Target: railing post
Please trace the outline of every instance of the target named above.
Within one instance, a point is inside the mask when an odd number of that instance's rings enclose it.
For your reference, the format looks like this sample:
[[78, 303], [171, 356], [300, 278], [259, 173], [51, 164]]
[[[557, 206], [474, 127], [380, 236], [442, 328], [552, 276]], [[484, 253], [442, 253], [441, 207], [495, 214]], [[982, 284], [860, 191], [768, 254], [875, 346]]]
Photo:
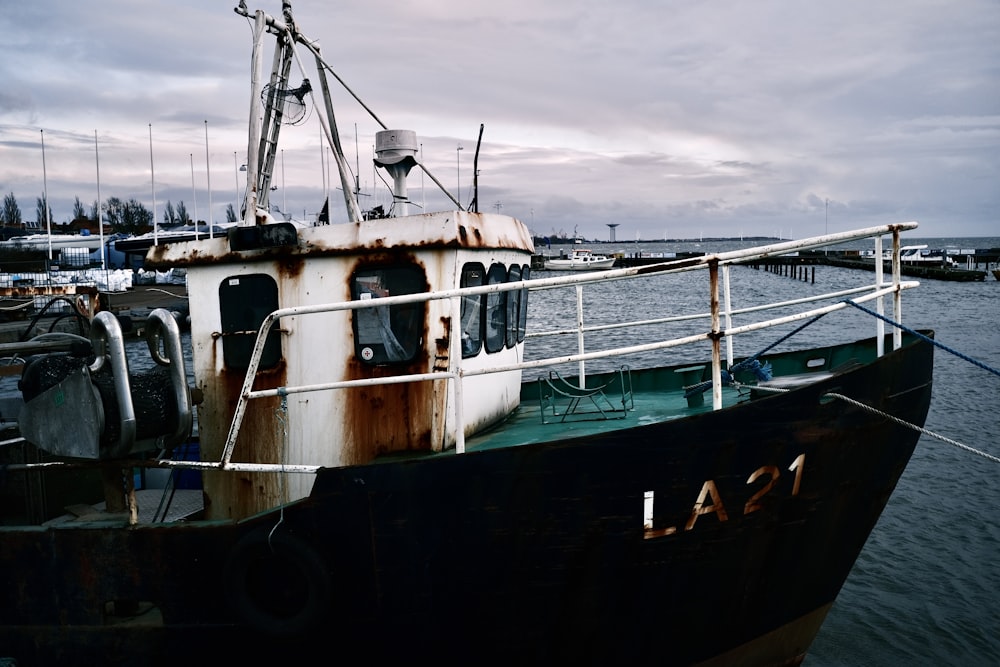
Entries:
[[[892, 266], [894, 291], [893, 294], [894, 318], [895, 322], [902, 323], [902, 301], [900, 285], [901, 268], [900, 249], [900, 230], [897, 228], [893, 228], [893, 262]], [[899, 327], [893, 327], [893, 349], [899, 349], [902, 343], [901, 336], [902, 332]]]
[[[583, 304], [583, 286], [578, 283], [575, 287], [576, 291], [577, 313], [577, 326], [578, 352], [582, 355], [585, 351], [584, 335]], [[578, 363], [579, 386], [582, 390], [586, 388], [585, 369], [585, 361], [581, 359]]]
[[[725, 299], [725, 328], [727, 332], [732, 326], [732, 309], [730, 283], [730, 273], [731, 265], [727, 264], [723, 266], [724, 297]], [[732, 337], [726, 336], [727, 350], [727, 369], [733, 365], [734, 354]]]
[[[455, 406], [455, 433], [456, 441], [455, 445], [456, 453], [461, 454], [465, 452], [463, 395], [463, 380], [460, 373], [462, 357], [461, 340], [462, 335], [461, 310], [461, 304], [463, 297], [457, 296], [449, 300], [451, 315], [451, 323], [449, 335], [449, 371], [453, 374], [448, 380], [451, 389], [450, 394]], [[444, 430], [444, 437], [447, 438], [447, 426]]]
[[722, 408], [721, 361], [721, 346], [719, 283], [719, 265], [718, 260], [709, 262], [711, 313], [712, 368], [713, 409], [718, 410]]
[[[876, 235], [874, 239], [875, 243], [875, 267], [876, 289], [881, 289], [884, 278], [884, 262], [882, 242], [882, 235]], [[884, 355], [884, 321], [880, 319], [876, 318], [876, 336], [877, 356], [880, 357]], [[876, 311], [879, 315], [884, 316], [884, 301], [883, 297], [878, 297], [876, 301]]]

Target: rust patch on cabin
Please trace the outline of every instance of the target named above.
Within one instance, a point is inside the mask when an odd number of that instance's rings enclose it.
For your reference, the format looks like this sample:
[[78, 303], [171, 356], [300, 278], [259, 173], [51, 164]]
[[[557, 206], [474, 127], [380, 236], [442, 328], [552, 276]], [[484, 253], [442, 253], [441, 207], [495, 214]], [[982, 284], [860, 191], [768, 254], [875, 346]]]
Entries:
[[[155, 245], [157, 246], [152, 246], [146, 251], [146, 255], [144, 261], [144, 266], [148, 266], [156, 268], [158, 264], [162, 264], [163, 260], [163, 255], [166, 251], [165, 245]], [[197, 254], [196, 252], [191, 254]]]
[[[281, 477], [270, 473], [239, 473], [215, 471], [203, 471], [204, 494], [211, 502], [206, 503], [206, 518], [213, 519], [245, 517], [264, 510], [281, 502]], [[233, 462], [277, 463], [282, 461], [285, 438], [281, 419], [276, 419], [275, 415], [280, 408], [280, 397], [271, 397], [251, 400], [247, 406], [232, 456]], [[219, 461], [222, 455], [235, 407], [241, 394], [244, 377], [244, 371], [224, 368], [213, 380], [213, 386], [205, 391], [206, 399], [200, 409], [201, 459]], [[283, 360], [274, 368], [259, 373], [253, 386], [255, 390], [278, 387], [287, 384], [286, 366]]]
[[435, 353], [433, 366], [435, 371], [448, 371], [450, 353], [451, 317], [440, 317], [440, 324], [444, 335], [435, 339]]
[[[437, 406], [445, 392], [438, 389], [442, 382], [421, 381], [402, 384], [376, 385], [343, 390], [345, 418], [343, 438], [345, 464], [366, 464], [381, 455], [411, 451], [428, 451], [433, 447], [436, 432], [443, 417], [443, 406]], [[433, 350], [430, 343], [431, 329], [428, 317], [429, 310], [425, 304], [421, 326], [422, 344], [412, 362], [375, 365], [366, 363], [356, 357], [352, 331], [350, 345], [344, 350], [348, 356], [345, 379], [379, 378], [426, 372], [435, 367], [439, 349], [439, 339], [435, 340]], [[358, 259], [348, 277], [361, 270], [406, 265], [420, 266], [426, 277], [426, 266], [409, 251], [394, 252], [386, 251]], [[420, 287], [426, 292], [430, 288], [426, 283]], [[443, 351], [447, 355], [447, 343]]]
[[[412, 451], [430, 451], [432, 444], [433, 419], [436, 411], [431, 408], [435, 394], [433, 382], [415, 382], [403, 384], [379, 385], [345, 390], [344, 458], [347, 464], [362, 464], [384, 454]], [[404, 368], [371, 367], [374, 372], [365, 373], [370, 377], [388, 377], [408, 372], [417, 372], [411, 365]]]
[[[145, 260], [146, 267], [157, 269], [196, 266], [230, 262], [237, 263], [278, 262], [309, 257], [334, 257], [353, 256], [375, 251], [393, 251], [385, 235], [370, 236], [362, 243], [343, 244], [324, 238], [322, 234], [307, 234], [300, 237], [297, 245], [267, 247], [232, 252], [224, 241], [200, 245], [196, 243], [184, 244], [183, 251], [171, 250], [172, 244], [149, 247]], [[451, 249], [459, 247], [530, 250], [532, 246], [527, 227], [505, 227], [499, 232], [489, 229], [483, 213], [462, 212], [449, 220], [458, 220], [454, 227], [435, 237], [408, 241], [405, 246], [396, 246], [401, 253], [414, 249]], [[301, 270], [290, 263], [287, 270]], [[344, 223], [359, 226], [361, 223]]]
[[304, 273], [305, 265], [305, 257], [298, 255], [284, 255], [276, 259], [276, 263], [278, 275], [289, 279], [296, 279]]

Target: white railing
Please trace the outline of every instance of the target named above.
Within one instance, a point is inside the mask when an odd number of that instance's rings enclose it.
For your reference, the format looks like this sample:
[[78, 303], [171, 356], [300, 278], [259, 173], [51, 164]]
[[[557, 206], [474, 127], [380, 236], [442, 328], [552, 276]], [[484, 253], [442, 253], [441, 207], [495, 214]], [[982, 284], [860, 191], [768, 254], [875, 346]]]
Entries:
[[[456, 452], [464, 453], [464, 422], [462, 412], [462, 381], [464, 377], [570, 363], [579, 363], [581, 383], [585, 382], [585, 361], [662, 349], [708, 340], [712, 343], [713, 409], [722, 408], [722, 359], [720, 343], [723, 338], [730, 340], [736, 335], [814, 317], [845, 308], [847, 304], [842, 302], [743, 326], [732, 326], [732, 315], [855, 294], [865, 294], [852, 300], [858, 303], [876, 300], [881, 315], [883, 297], [893, 295], [895, 320], [900, 321], [902, 289], [916, 287], [917, 282], [900, 282], [899, 259], [899, 233], [916, 227], [917, 223], [900, 223], [740, 250], [711, 254], [699, 257], [589, 274], [571, 275], [399, 296], [280, 309], [267, 316], [260, 327], [221, 460], [222, 467], [232, 467], [231, 459], [248, 401], [253, 399], [361, 386], [449, 379], [455, 408]], [[552, 289], [574, 285], [577, 290], [577, 317], [578, 351], [573, 354], [476, 369], [463, 369], [458, 332], [451, 336], [448, 371], [284, 387], [254, 391], [253, 384], [268, 335], [277, 321], [286, 317], [451, 299], [452, 322], [458, 322], [462, 297], [527, 289], [531, 291]], [[711, 317], [711, 329], [703, 333], [649, 343], [590, 352], [584, 349], [584, 332], [590, 330], [584, 326], [581, 289], [588, 284], [705, 269], [710, 270], [711, 312], [692, 317]], [[845, 291], [734, 311], [729, 299], [728, 270], [730, 265], [872, 237], [876, 238], [876, 250], [881, 251], [881, 235], [893, 235], [893, 275], [891, 283], [885, 285], [876, 262], [876, 284]], [[723, 267], [727, 289], [724, 311], [720, 305], [718, 267]], [[648, 324], [663, 320], [647, 320], [607, 326], [623, 327]], [[896, 348], [901, 344], [901, 332], [897, 328], [894, 339]], [[879, 319], [877, 327], [881, 355], [882, 323]], [[732, 363], [732, 349], [729, 345], [726, 358]], [[550, 335], [566, 331], [553, 331], [538, 335]], [[724, 313], [726, 328], [720, 324]]]
[[[721, 340], [727, 340], [727, 363], [733, 364], [732, 340], [734, 336], [811, 318], [849, 307], [843, 298], [855, 295], [853, 303], [876, 301], [878, 314], [883, 314], [883, 298], [893, 296], [893, 321], [901, 323], [901, 291], [919, 285], [914, 281], [900, 281], [899, 232], [917, 227], [916, 223], [900, 223], [788, 242], [637, 267], [407, 295], [279, 309], [269, 314], [260, 326], [222, 455], [218, 461], [144, 460], [135, 463], [149, 467], [206, 469], [259, 472], [314, 473], [321, 467], [315, 465], [244, 463], [231, 461], [248, 402], [255, 399], [371, 385], [450, 380], [450, 400], [454, 401], [456, 450], [460, 454], [465, 450], [462, 386], [465, 377], [573, 363], [579, 364], [581, 383], [585, 383], [585, 361], [665, 349], [708, 340], [712, 346], [713, 410], [722, 408], [722, 367]], [[519, 290], [539, 291], [573, 286], [577, 291], [577, 327], [529, 334], [529, 338], [575, 333], [578, 341], [576, 353], [477, 369], [463, 368], [459, 331], [450, 336], [449, 368], [445, 371], [254, 390], [253, 386], [267, 338], [274, 325], [285, 317], [450, 299], [451, 321], [458, 323], [462, 297]], [[732, 308], [728, 276], [730, 265], [866, 238], [876, 238], [876, 257], [881, 254], [881, 235], [893, 235], [892, 280], [884, 283], [880, 262], [875, 263], [876, 279], [874, 284], [797, 299], [741, 308]], [[585, 326], [581, 289], [590, 284], [707, 269], [710, 275], [711, 305], [709, 312], [620, 323]], [[710, 330], [690, 335], [595, 351], [585, 350], [583, 333], [706, 318], [711, 320]], [[837, 298], [838, 302], [749, 324], [733, 325], [733, 316]], [[78, 467], [80, 463], [52, 462], [16, 465], [10, 468]], [[877, 319], [878, 355], [882, 355], [883, 322]], [[901, 346], [901, 331], [894, 326], [894, 347]]]

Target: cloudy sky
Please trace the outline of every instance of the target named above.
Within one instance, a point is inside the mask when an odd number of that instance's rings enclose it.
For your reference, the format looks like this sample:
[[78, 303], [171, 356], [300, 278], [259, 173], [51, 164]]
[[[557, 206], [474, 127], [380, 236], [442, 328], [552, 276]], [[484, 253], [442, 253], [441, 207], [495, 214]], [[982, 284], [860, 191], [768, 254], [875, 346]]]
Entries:
[[[477, 139], [484, 126], [478, 162], [480, 208], [517, 216], [539, 235], [577, 233], [589, 239], [607, 239], [613, 222], [618, 240], [763, 235], [795, 238], [889, 222], [918, 220], [920, 237], [1000, 236], [1000, 2], [989, 0], [795, 2], [791, 0], [617, 0], [448, 0], [339, 2], [298, 0], [292, 4], [301, 31], [318, 42], [332, 68], [389, 128], [416, 131], [425, 166], [442, 184], [469, 204]], [[243, 186], [238, 165], [246, 161], [251, 34], [247, 21], [233, 12], [236, 0], [39, 0], [4, 4], [0, 31], [0, 192], [15, 194], [25, 220], [36, 220], [37, 198], [47, 191], [56, 222], [68, 221], [77, 197], [87, 206], [100, 197], [136, 198], [161, 217], [167, 201], [219, 222]], [[312, 218], [330, 190], [334, 221], [346, 221], [311, 104], [301, 125], [284, 127], [272, 204], [295, 218]], [[387, 187], [371, 168], [377, 122], [338, 86], [333, 98], [342, 144], [360, 183], [362, 208], [389, 201]], [[430, 180], [415, 169], [407, 182], [412, 201], [432, 211], [447, 207]], [[247, 5], [280, 15], [279, 1]], [[303, 78], [293, 66], [292, 84]]]

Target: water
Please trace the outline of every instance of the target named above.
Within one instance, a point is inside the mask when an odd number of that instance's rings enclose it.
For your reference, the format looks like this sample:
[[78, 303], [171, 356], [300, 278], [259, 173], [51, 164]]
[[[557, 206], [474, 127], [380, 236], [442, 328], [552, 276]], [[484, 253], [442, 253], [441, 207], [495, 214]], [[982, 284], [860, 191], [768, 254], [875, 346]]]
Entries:
[[[844, 665], [1000, 665], [1000, 571], [993, 565], [1000, 548], [1000, 517], [995, 510], [1000, 502], [1000, 465], [923, 435], [910, 463], [825, 624], [805, 664], [809, 667]], [[937, 340], [995, 369], [1000, 368], [1000, 283], [990, 277], [983, 283], [951, 283], [927, 280], [904, 303], [904, 321], [910, 326], [935, 328]], [[935, 384], [927, 429], [1000, 457], [1000, 378], [940, 350], [935, 358]], [[996, 238], [992, 244], [970, 247], [998, 247]]]
[[[1000, 665], [1000, 569], [994, 564], [1000, 548], [1000, 464], [924, 435], [883, 515], [874, 530], [805, 660], [805, 667], [925, 665]], [[927, 280], [903, 295], [903, 323], [911, 328], [934, 328], [938, 341], [994, 369], [1000, 369], [1000, 284], [990, 274], [984, 282], [964, 283]], [[1000, 377], [939, 349], [935, 354], [935, 384], [926, 429], [1000, 457]], [[695, 300], [703, 311], [707, 302], [707, 278], [701, 273], [650, 279], [645, 287], [624, 293], [624, 284], [585, 291], [585, 306], [597, 321], [602, 305], [611, 309], [604, 322], [626, 317], [629, 311], [648, 317], [675, 313], [677, 304]], [[735, 306], [764, 293], [775, 301], [826, 292], [865, 280], [853, 270], [816, 266], [816, 285], [745, 267], [733, 267], [732, 289]], [[874, 319], [860, 312], [848, 315], [840, 331], [821, 334], [812, 330], [831, 323], [824, 320], [795, 338], [808, 345], [874, 334]], [[749, 243], [697, 244], [587, 244], [596, 251], [723, 251]], [[533, 294], [529, 307], [529, 328], [571, 325], [572, 319], [559, 323], [554, 300], [545, 292]], [[1000, 248], [1000, 239], [903, 239], [906, 244], [926, 243], [931, 247]], [[737, 344], [737, 355], [755, 352], [780, 335], [773, 330]], [[672, 363], [690, 359], [672, 350], [647, 356], [642, 362]], [[530, 340], [528, 356], [549, 356], [552, 343]], [[706, 349], [683, 353], [705, 357]]]

